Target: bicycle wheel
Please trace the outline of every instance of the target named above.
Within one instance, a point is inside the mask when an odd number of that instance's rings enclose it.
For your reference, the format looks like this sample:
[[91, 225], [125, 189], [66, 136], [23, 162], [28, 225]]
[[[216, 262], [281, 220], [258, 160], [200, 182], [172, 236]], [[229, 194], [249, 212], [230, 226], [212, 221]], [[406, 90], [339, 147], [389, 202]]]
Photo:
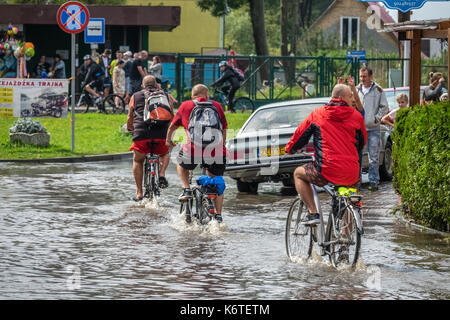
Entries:
[[199, 213], [199, 220], [200, 224], [204, 225], [210, 222], [212, 218], [212, 212], [214, 212], [214, 206], [212, 202], [209, 198], [205, 197], [204, 197], [202, 201], [201, 209]]
[[253, 113], [255, 108], [254, 105], [253, 101], [250, 99], [245, 97], [241, 97], [234, 100], [234, 110], [238, 113]]
[[351, 206], [347, 208], [343, 214], [330, 213], [327, 226], [325, 241], [330, 243], [327, 247], [329, 255], [330, 261], [334, 267], [346, 264], [355, 267], [359, 257], [361, 241], [361, 235], [356, 225], [355, 214], [359, 214], [360, 209]]
[[84, 105], [85, 106], [84, 110], [82, 110], [83, 113], [87, 113], [88, 112], [90, 103], [89, 102], [86, 94], [84, 93], [81, 94], [76, 107], [79, 108], [80, 108]]
[[192, 200], [188, 201], [185, 201], [181, 202], [180, 209], [180, 215], [181, 215], [186, 218], [186, 222], [190, 223], [191, 222], [192, 208]]
[[297, 198], [290, 207], [287, 218], [285, 235], [286, 249], [287, 254], [290, 259], [297, 257], [303, 260], [307, 260], [311, 256], [313, 244], [312, 231], [312, 227], [304, 225], [301, 222], [309, 212], [304, 202], [299, 198]]
[[125, 110], [125, 103], [122, 97], [116, 94], [110, 94], [103, 100], [102, 105], [104, 112], [108, 114], [114, 114], [112, 113], [120, 114], [124, 112]]
[[143, 182], [144, 190], [144, 197], [151, 199], [152, 195], [150, 167], [150, 165], [147, 158], [146, 157], [144, 164], [144, 178]]

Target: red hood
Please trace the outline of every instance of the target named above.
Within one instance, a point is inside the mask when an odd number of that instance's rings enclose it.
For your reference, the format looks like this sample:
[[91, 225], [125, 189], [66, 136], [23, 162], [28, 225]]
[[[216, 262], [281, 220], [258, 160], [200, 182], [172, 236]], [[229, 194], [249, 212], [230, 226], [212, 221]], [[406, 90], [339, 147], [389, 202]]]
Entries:
[[329, 119], [335, 121], [342, 122], [348, 120], [351, 115], [354, 111], [355, 110], [351, 107], [344, 101], [340, 99], [332, 99], [328, 104], [324, 106], [324, 115], [326, 119]]

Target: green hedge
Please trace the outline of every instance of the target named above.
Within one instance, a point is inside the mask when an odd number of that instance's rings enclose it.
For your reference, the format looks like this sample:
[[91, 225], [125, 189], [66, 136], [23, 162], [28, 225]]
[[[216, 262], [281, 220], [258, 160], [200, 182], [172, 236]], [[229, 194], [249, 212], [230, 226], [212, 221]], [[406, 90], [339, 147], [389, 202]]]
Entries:
[[413, 219], [423, 225], [447, 232], [450, 224], [450, 119], [449, 114], [450, 102], [426, 106], [417, 106], [400, 110], [395, 123], [395, 130], [393, 136], [393, 154], [394, 188], [401, 194], [403, 203]]

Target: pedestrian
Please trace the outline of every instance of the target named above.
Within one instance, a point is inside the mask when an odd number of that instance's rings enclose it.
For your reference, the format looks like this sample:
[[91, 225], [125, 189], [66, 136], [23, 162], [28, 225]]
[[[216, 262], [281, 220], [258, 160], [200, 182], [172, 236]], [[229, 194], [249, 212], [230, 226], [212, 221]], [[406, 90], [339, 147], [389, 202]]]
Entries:
[[397, 95], [396, 99], [399, 107], [392, 110], [381, 119], [381, 122], [393, 128], [396, 117], [397, 111], [408, 106], [408, 101], [409, 101], [408, 97], [405, 93], [401, 93]]
[[124, 59], [125, 63], [123, 69], [125, 73], [125, 81], [126, 79], [125, 90], [126, 90], [125, 99], [126, 103], [128, 103], [131, 96], [130, 94], [131, 90], [130, 81], [130, 74], [133, 61], [132, 55], [133, 57], [133, 55], [131, 51], [127, 51], [124, 55]]
[[358, 95], [363, 106], [365, 124], [368, 136], [367, 145], [369, 157], [369, 190], [374, 191], [378, 190], [378, 184], [380, 179], [379, 172], [379, 156], [381, 141], [380, 123], [383, 116], [388, 113], [389, 107], [387, 99], [382, 87], [373, 81], [373, 71], [367, 67], [361, 68], [359, 73], [360, 81], [358, 88]]
[[119, 50], [117, 50], [116, 53], [116, 59], [115, 59], [111, 62], [110, 75], [112, 79], [113, 75], [114, 69], [117, 64], [117, 63], [119, 60], [123, 60], [123, 52]]
[[436, 72], [437, 73], [430, 72], [429, 76], [430, 80], [430, 84], [424, 89], [423, 98], [423, 104], [429, 104], [440, 101], [441, 96], [447, 92], [444, 87], [445, 78], [444, 78], [442, 73]]
[[147, 72], [155, 77], [157, 82], [161, 84], [162, 72], [163, 71], [161, 62], [159, 56], [154, 56], [152, 62], [151, 66], [149, 68], [149, 72]]
[[104, 73], [104, 97], [108, 97], [110, 89], [112, 85], [112, 80], [109, 71], [111, 68], [111, 50], [109, 49], [105, 49], [99, 60], [99, 65], [102, 69]]
[[54, 64], [52, 68], [51, 67], [51, 72], [53, 75], [52, 77], [56, 79], [64, 79], [66, 78], [65, 65], [64, 61], [62, 60], [60, 55], [58, 54], [57, 53], [54, 57]]
[[131, 67], [130, 76], [130, 80], [131, 90], [130, 94], [132, 95], [137, 92], [141, 90], [141, 86], [143, 78], [147, 75], [147, 71], [145, 67], [147, 65], [148, 53], [148, 52], [144, 50], [140, 53], [141, 57], [137, 59], [134, 59]]
[[36, 78], [42, 78], [44, 71], [46, 75], [47, 74], [48, 74], [50, 70], [50, 64], [46, 62], [46, 56], [42, 55], [38, 63], [35, 67], [33, 71], [33, 77]]
[[119, 95], [123, 97], [125, 96], [125, 89], [126, 83], [125, 76], [125, 72], [123, 69], [125, 64], [123, 60], [119, 60], [116, 64], [116, 65], [113, 71], [113, 87], [114, 93]]

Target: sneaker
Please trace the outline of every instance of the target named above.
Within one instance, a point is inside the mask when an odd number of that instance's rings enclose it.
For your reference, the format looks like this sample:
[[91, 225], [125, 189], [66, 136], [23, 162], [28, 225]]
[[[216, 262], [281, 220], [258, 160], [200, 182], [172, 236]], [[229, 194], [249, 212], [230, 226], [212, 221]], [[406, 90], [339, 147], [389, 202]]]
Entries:
[[159, 187], [162, 189], [164, 189], [168, 187], [168, 182], [166, 178], [162, 176], [160, 176], [159, 179]]
[[94, 104], [98, 104], [102, 101], [102, 97], [98, 97], [94, 100]]
[[183, 189], [183, 193], [178, 197], [179, 201], [188, 201], [192, 199], [192, 191], [189, 187], [188, 189]]
[[192, 221], [190, 212], [189, 214], [186, 214], [185, 220], [187, 223], [191, 223]]
[[373, 183], [371, 182], [368, 188], [368, 190], [373, 191], [378, 191], [378, 185], [377, 183]]
[[131, 199], [136, 202], [142, 201], [144, 197], [136, 197], [136, 196]]
[[214, 219], [220, 223], [224, 222], [223, 221], [222, 215], [220, 214], [215, 214], [214, 217]]
[[313, 225], [320, 224], [320, 215], [317, 213], [313, 214], [309, 213], [302, 221], [301, 223], [305, 225]]

